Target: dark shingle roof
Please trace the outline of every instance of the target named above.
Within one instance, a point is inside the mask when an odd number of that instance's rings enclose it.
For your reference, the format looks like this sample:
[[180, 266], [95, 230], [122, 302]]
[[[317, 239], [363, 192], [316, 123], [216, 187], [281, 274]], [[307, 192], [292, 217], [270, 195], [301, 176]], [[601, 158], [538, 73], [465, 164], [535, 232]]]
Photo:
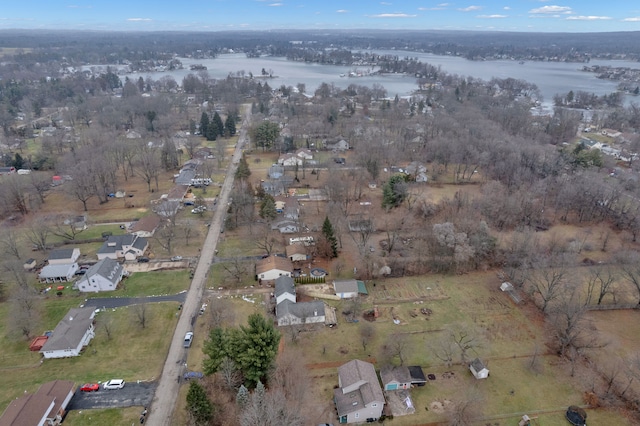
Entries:
[[291, 294], [295, 296], [295, 284], [293, 278], [286, 276], [281, 276], [275, 280], [275, 285], [274, 294], [276, 298], [281, 295], [287, 293]]

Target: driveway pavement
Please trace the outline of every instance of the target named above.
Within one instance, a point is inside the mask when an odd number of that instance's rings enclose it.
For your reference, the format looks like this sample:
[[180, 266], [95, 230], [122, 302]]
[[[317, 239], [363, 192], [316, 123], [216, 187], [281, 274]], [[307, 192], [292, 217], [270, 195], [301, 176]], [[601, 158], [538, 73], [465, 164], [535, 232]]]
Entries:
[[83, 306], [88, 307], [93, 307], [103, 309], [109, 309], [128, 306], [144, 303], [168, 302], [172, 301], [184, 303], [186, 296], [186, 292], [182, 292], [174, 295], [150, 296], [141, 298], [129, 297], [97, 298], [90, 298], [86, 300]]
[[78, 389], [73, 396], [67, 410], [92, 409], [119, 408], [124, 408], [134, 406], [148, 407], [152, 400], [157, 384], [156, 382], [127, 382], [122, 389], [112, 390], [107, 390], [101, 389], [96, 392], [82, 392]]

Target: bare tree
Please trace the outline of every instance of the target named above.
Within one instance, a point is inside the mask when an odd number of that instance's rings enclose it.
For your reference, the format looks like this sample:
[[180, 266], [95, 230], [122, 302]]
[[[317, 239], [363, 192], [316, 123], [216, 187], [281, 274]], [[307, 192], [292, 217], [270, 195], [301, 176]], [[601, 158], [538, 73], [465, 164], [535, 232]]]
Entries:
[[238, 284], [242, 283], [244, 279], [248, 276], [248, 265], [239, 252], [232, 255], [227, 261], [221, 264], [228, 277], [234, 280]]
[[66, 192], [77, 199], [83, 204], [83, 208], [85, 212], [88, 211], [87, 202], [95, 196], [97, 187], [93, 177], [92, 165], [87, 161], [80, 161], [73, 168], [72, 180], [65, 183], [64, 188]]
[[18, 284], [13, 289], [10, 302], [11, 304], [9, 319], [10, 328], [20, 334], [27, 340], [31, 337], [34, 330], [39, 323], [42, 306], [42, 301], [36, 290], [29, 285], [22, 285]]
[[189, 246], [191, 238], [198, 237], [200, 233], [196, 226], [196, 223], [193, 221], [188, 219], [181, 223], [181, 227], [185, 240], [185, 246]]
[[19, 250], [20, 246], [20, 241], [17, 233], [16, 233], [10, 228], [5, 228], [0, 231], [0, 245], [2, 248], [2, 253], [8, 256], [14, 257], [18, 260], [22, 258]]
[[51, 224], [51, 234], [64, 238], [66, 240], [74, 240], [78, 234], [82, 233], [85, 227], [78, 227], [75, 220], [75, 215], [70, 213], [66, 214], [60, 214], [47, 217], [47, 222]]
[[543, 313], [547, 313], [552, 302], [559, 298], [566, 286], [566, 277], [567, 271], [564, 266], [553, 267], [549, 267], [547, 263], [541, 263], [534, 266], [526, 278], [526, 282], [531, 293], [539, 299], [540, 308]]
[[473, 426], [482, 416], [482, 410], [483, 402], [478, 392], [473, 389], [461, 397], [463, 398], [454, 401], [452, 405], [448, 407], [446, 412], [449, 426]]
[[270, 231], [268, 223], [264, 223], [259, 229], [254, 236], [254, 245], [264, 251], [266, 255], [271, 255], [277, 242], [276, 238], [273, 235]]
[[435, 357], [441, 361], [444, 362], [447, 367], [451, 367], [453, 365], [453, 361], [456, 350], [456, 346], [449, 334], [447, 332], [439, 334], [438, 338], [431, 341], [429, 346]]
[[155, 180], [155, 189], [158, 190], [158, 179], [161, 167], [160, 155], [157, 149], [152, 146], [149, 146], [141, 143], [138, 147], [137, 161], [135, 171], [147, 184], [149, 192], [152, 192], [151, 182]]
[[386, 359], [390, 362], [397, 358], [400, 366], [404, 365], [406, 355], [409, 348], [409, 341], [406, 335], [389, 335], [387, 340], [382, 348], [382, 358]]
[[640, 256], [636, 251], [623, 252], [618, 256], [618, 260], [622, 277], [633, 286], [636, 292], [637, 304], [640, 305]]
[[229, 390], [235, 392], [238, 388], [242, 382], [242, 374], [233, 360], [226, 356], [222, 361], [219, 368], [218, 373], [222, 380], [225, 387]]
[[162, 248], [166, 250], [168, 254], [172, 254], [173, 244], [174, 241], [177, 237], [176, 227], [174, 223], [170, 221], [168, 221], [154, 233], [154, 239]]
[[228, 300], [224, 299], [212, 298], [214, 299], [209, 300], [207, 309], [209, 320], [209, 325], [210, 329], [222, 327], [233, 322], [234, 316], [234, 312], [233, 307]]
[[140, 298], [132, 307], [133, 311], [134, 320], [137, 325], [142, 328], [146, 328], [147, 321], [149, 320], [149, 315], [147, 303], [144, 299]]
[[615, 296], [613, 286], [617, 280], [617, 274], [609, 267], [599, 265], [594, 267], [589, 268], [589, 276], [587, 279], [588, 286], [587, 291], [587, 298], [585, 304], [588, 305], [590, 304], [594, 295], [597, 297], [597, 305], [601, 304], [605, 296], [609, 294], [613, 295], [615, 303]]
[[34, 219], [25, 233], [28, 240], [32, 243], [34, 248], [40, 251], [46, 251], [47, 247], [47, 243], [49, 238], [51, 234], [51, 230], [48, 224], [44, 220], [40, 220]]
[[454, 346], [458, 351], [460, 356], [461, 364], [466, 365], [468, 361], [468, 353], [471, 352], [475, 353], [478, 348], [482, 346], [482, 339], [479, 331], [461, 324], [453, 324], [447, 328], [447, 332]]
[[367, 322], [362, 322], [359, 327], [359, 331], [364, 352], [366, 351], [368, 345], [375, 336], [375, 328], [371, 323]]

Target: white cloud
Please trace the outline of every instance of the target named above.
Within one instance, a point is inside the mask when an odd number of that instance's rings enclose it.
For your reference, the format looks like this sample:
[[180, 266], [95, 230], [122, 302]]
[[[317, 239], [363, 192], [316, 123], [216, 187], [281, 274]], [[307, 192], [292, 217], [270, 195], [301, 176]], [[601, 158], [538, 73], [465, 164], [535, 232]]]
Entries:
[[91, 9], [94, 7], [89, 5], [88, 6], [74, 5], [73, 5], [68, 5], [65, 7], [72, 9]]
[[127, 21], [134, 22], [145, 22], [152, 21], [152, 19], [150, 18], [128, 18]]
[[640, 22], [640, 17], [628, 17], [630, 18], [626, 18], [622, 19], [622, 22]]
[[348, 13], [348, 10], [342, 9], [338, 10], [337, 9], [336, 13]]
[[381, 13], [383, 14], [371, 15], [367, 15], [368, 17], [373, 18], [412, 18], [418, 16], [404, 13]]
[[534, 14], [571, 14], [572, 12], [571, 7], [563, 6], [552, 5], [550, 6], [545, 6], [538, 8], [533, 9], [528, 12]]
[[609, 20], [613, 19], [611, 17], [603, 16], [571, 16], [566, 18], [568, 20], [582, 20], [586, 21], [605, 20]]
[[267, 6], [271, 7], [279, 7], [285, 5], [282, 3], [272, 3]]
[[504, 9], [502, 10], [508, 10], [506, 11], [511, 10], [511, 7], [507, 6], [506, 6], [502, 8]]
[[478, 15], [477, 18], [486, 19], [499, 19], [506, 18], [509, 16], [505, 15], [494, 14], [492, 15]]
[[458, 8], [459, 11], [466, 12], [481, 10], [483, 6], [479, 6], [473, 5], [463, 8]]
[[392, 5], [392, 3], [382, 1], [382, 2], [379, 3], [382, 5], [387, 6]]
[[434, 7], [419, 7], [418, 10], [423, 11], [432, 11], [443, 10], [446, 8], [443, 6], [438, 6]]

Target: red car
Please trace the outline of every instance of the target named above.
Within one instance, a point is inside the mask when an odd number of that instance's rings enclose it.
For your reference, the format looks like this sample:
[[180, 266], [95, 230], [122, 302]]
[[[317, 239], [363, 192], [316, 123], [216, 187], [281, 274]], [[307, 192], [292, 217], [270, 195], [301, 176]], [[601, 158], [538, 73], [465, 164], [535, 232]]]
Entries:
[[100, 387], [98, 384], [92, 383], [93, 384], [88, 383], [86, 384], [84, 384], [80, 389], [80, 391], [85, 392], [90, 392], [97, 391], [101, 388]]

